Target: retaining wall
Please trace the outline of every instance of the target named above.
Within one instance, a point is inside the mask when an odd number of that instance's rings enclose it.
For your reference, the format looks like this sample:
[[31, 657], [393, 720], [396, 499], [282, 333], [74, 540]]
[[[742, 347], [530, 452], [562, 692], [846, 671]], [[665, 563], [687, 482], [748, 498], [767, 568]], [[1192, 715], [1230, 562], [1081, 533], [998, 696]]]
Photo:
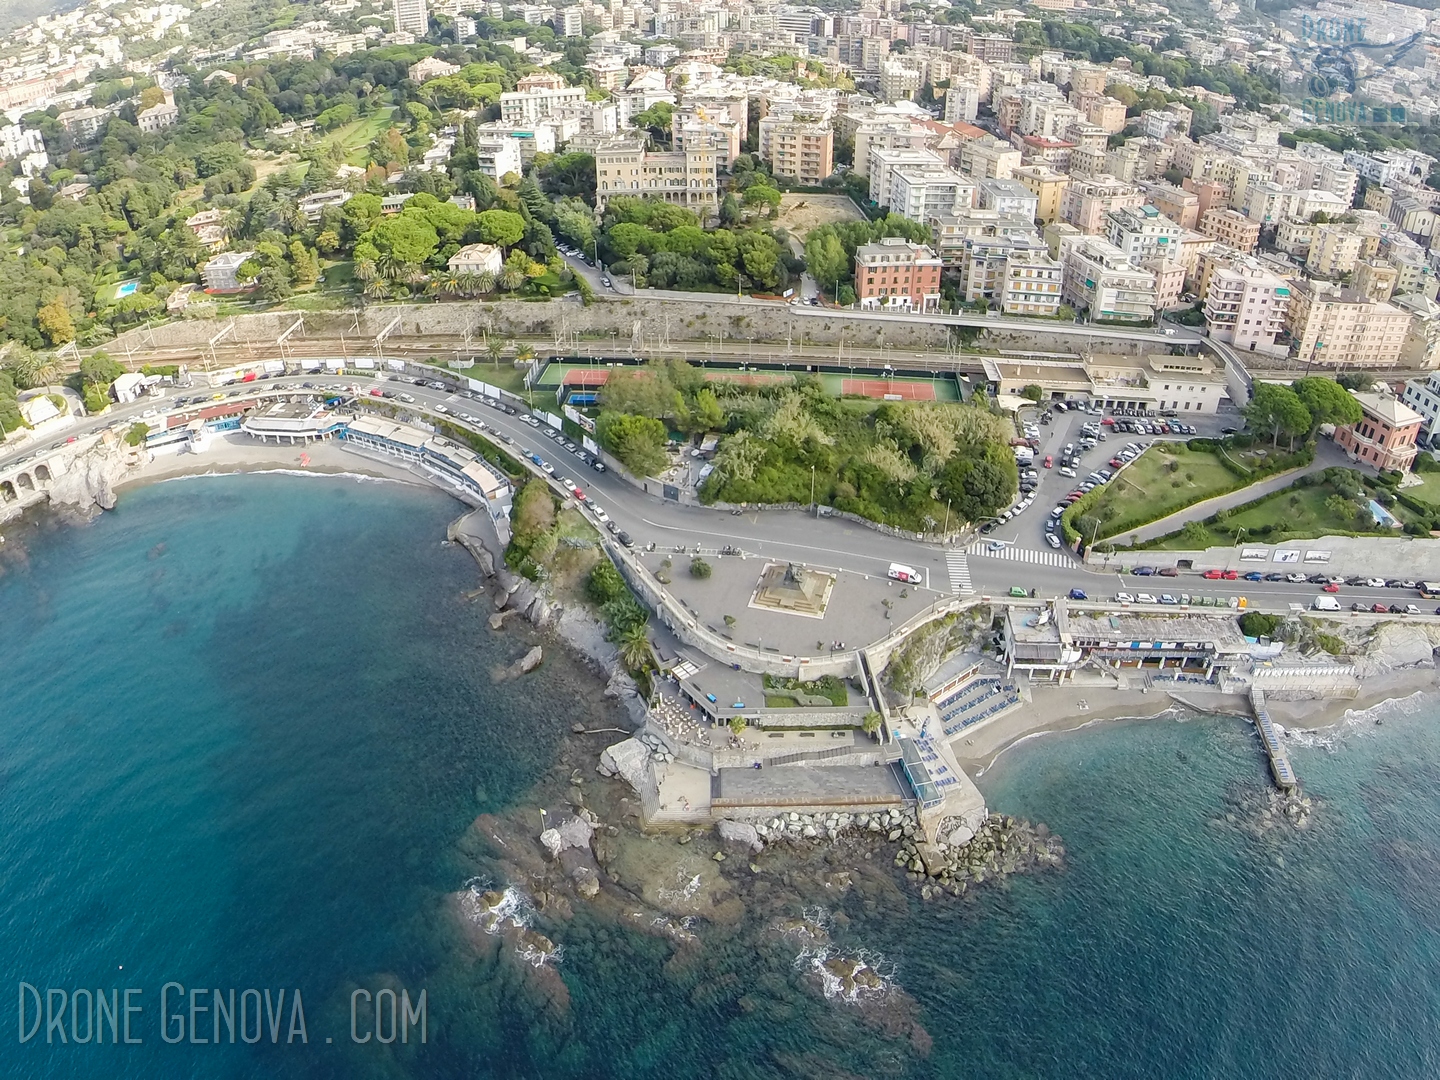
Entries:
[[[1285, 572], [1324, 573], [1339, 576], [1373, 575], [1420, 580], [1440, 580], [1440, 543], [1432, 538], [1398, 536], [1393, 538], [1331, 536], [1282, 544], [1252, 543], [1194, 551], [1141, 550], [1116, 552], [1108, 556], [1091, 550], [1084, 561], [1090, 567], [1123, 572], [1137, 565], [1164, 566], [1187, 566], [1196, 570], [1231, 569], [1240, 571]], [[1243, 587], [1244, 581], [1228, 583], [1232, 592]]]

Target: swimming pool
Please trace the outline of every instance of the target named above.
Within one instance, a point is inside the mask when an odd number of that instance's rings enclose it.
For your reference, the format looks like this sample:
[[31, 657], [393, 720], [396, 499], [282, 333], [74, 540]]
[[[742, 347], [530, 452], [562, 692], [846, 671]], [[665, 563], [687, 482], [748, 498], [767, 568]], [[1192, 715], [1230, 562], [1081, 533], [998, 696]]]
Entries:
[[138, 290], [138, 282], [130, 281], [121, 284], [117, 286], [115, 294], [116, 299], [131, 296]]
[[1377, 525], [1393, 528], [1402, 528], [1401, 523], [1375, 500], [1369, 500], [1369, 509]]

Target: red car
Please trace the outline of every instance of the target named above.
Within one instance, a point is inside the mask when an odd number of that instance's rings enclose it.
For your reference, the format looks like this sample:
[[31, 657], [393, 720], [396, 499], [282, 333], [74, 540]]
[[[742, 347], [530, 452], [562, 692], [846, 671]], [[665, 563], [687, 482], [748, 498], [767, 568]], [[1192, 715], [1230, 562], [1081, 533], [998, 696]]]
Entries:
[[1105, 426], [1114, 426], [1115, 420], [1111, 417], [1106, 417], [1102, 419], [1101, 424]]
[[573, 488], [573, 494], [577, 501], [584, 502], [587, 498], [583, 490], [577, 486]]
[[1389, 609], [1387, 605], [1380, 603], [1375, 603], [1371, 609], [1372, 613], [1378, 613], [1383, 614], [1388, 613]]
[[1221, 580], [1224, 576], [1222, 571], [1217, 569], [1206, 570], [1202, 575], [1203, 578], [1209, 580]]
[[1109, 466], [1117, 470], [1123, 468], [1125, 463], [1117, 457], [1110, 459]]
[[1044, 459], [1043, 466], [1048, 469], [1053, 468], [1053, 455], [1047, 455]]
[[1223, 572], [1223, 578], [1226, 580], [1237, 580], [1239, 576], [1238, 570], [1227, 570]]
[[378, 397], [382, 397], [382, 391], [377, 388], [372, 388], [369, 392], [370, 396]]
[[1323, 587], [1323, 591], [1327, 593], [1338, 593], [1340, 590], [1340, 586], [1330, 582]]

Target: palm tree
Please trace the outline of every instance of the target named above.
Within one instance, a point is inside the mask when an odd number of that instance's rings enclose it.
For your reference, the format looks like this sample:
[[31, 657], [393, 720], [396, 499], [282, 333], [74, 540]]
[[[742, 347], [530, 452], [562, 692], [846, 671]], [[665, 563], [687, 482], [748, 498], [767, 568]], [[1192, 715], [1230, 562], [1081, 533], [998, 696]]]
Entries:
[[356, 259], [353, 272], [355, 278], [363, 283], [368, 284], [377, 280], [379, 273], [375, 260], [367, 258]]
[[526, 275], [517, 269], [507, 265], [499, 276], [499, 283], [502, 289], [512, 292], [518, 289], [526, 281]]
[[376, 265], [380, 274], [385, 278], [391, 281], [399, 280], [403, 275], [405, 268], [404, 263], [391, 253], [381, 253]]
[[479, 275], [472, 271], [468, 271], [458, 275], [456, 279], [458, 293], [468, 298], [479, 294], [480, 288]]
[[431, 287], [450, 296], [459, 296], [462, 292], [461, 275], [452, 271], [431, 279]]
[[646, 623], [629, 626], [621, 635], [616, 642], [621, 662], [631, 671], [639, 671], [648, 666], [651, 656]]
[[528, 344], [522, 344], [517, 347], [515, 353], [515, 358], [517, 362], [529, 363], [535, 359], [536, 353], [534, 347]]
[[475, 275], [477, 293], [482, 295], [490, 293], [494, 291], [496, 283], [496, 275], [490, 271], [482, 271]]
[[487, 356], [497, 368], [504, 352], [504, 344], [498, 339], [487, 337], [485, 344], [485, 352]]
[[391, 295], [389, 284], [383, 280], [376, 279], [369, 282], [364, 287], [363, 294], [367, 299], [381, 301], [389, 299]]

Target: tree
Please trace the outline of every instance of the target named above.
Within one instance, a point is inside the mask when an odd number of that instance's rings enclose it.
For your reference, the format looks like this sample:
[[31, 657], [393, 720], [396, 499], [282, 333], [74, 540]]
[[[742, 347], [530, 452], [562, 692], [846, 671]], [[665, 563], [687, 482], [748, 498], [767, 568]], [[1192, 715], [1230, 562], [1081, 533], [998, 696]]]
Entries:
[[487, 243], [504, 247], [511, 247], [520, 242], [525, 233], [525, 219], [519, 214], [508, 211], [491, 209], [482, 212], [478, 215], [477, 222], [481, 241]]
[[37, 323], [41, 331], [54, 346], [62, 345], [74, 340], [75, 332], [73, 321], [63, 302], [57, 297], [37, 310], [36, 317]]
[[398, 264], [423, 265], [438, 249], [439, 239], [435, 229], [418, 213], [403, 213], [396, 216], [384, 218], [375, 224], [368, 235], [382, 256], [388, 255]]
[[82, 385], [88, 387], [92, 386], [107, 387], [123, 373], [123, 368], [106, 353], [102, 351], [98, 351], [82, 360], [79, 367]]
[[601, 443], [636, 475], [647, 476], [658, 472], [664, 468], [668, 460], [665, 453], [666, 431], [664, 424], [653, 418], [602, 410], [597, 422], [597, 433]]
[[882, 715], [876, 710], [868, 710], [862, 720], [862, 728], [866, 734], [873, 736], [880, 731], [883, 721]]
[[740, 206], [733, 193], [727, 192], [719, 207], [719, 216], [721, 225], [728, 228], [739, 224], [742, 216]]
[[622, 663], [631, 671], [640, 671], [647, 667], [650, 661], [650, 649], [647, 625], [643, 622], [626, 627], [617, 638], [616, 643]]
[[1043, 388], [1037, 384], [1028, 384], [1021, 389], [1020, 396], [1024, 398], [1037, 403], [1041, 401], [1043, 397]]
[[746, 729], [746, 722], [744, 717], [739, 715], [734, 715], [729, 720], [728, 725], [731, 731], [737, 736], [742, 735]]
[[1291, 388], [1310, 413], [1312, 431], [1324, 424], [1345, 425], [1360, 422], [1362, 411], [1357, 400], [1336, 382], [1325, 377], [1305, 377], [1292, 382]]
[[722, 427], [725, 421], [724, 412], [713, 390], [707, 387], [697, 392], [693, 405], [689, 410], [690, 430], [700, 432], [712, 431]]
[[126, 431], [125, 440], [129, 446], [136, 447], [143, 446], [150, 431], [149, 425], [143, 422], [136, 422]]
[[1293, 441], [1294, 435], [1303, 434], [1310, 430], [1311, 420], [1310, 412], [1296, 392], [1289, 387], [1261, 382], [1254, 385], [1251, 402], [1243, 409], [1248, 423], [1256, 430], [1270, 430], [1272, 434], [1272, 445], [1276, 445], [1281, 434], [1285, 434]]
[[504, 353], [504, 343], [498, 338], [487, 338], [485, 342], [484, 349], [488, 359], [498, 368], [501, 359]]
[[850, 265], [850, 261], [840, 240], [832, 231], [808, 238], [805, 248], [806, 263], [810, 273], [821, 285], [836, 286], [846, 274]]
[[712, 566], [696, 555], [692, 560], [689, 566], [689, 572], [692, 577], [699, 579], [706, 579], [710, 577], [712, 573]]

